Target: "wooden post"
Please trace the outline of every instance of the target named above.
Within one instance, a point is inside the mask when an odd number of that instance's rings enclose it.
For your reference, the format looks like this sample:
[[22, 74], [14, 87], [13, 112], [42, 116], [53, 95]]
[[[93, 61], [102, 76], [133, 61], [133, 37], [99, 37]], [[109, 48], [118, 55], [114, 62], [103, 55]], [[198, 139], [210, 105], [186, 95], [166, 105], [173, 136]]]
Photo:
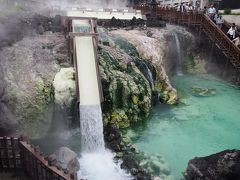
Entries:
[[7, 141], [8, 141], [6, 136], [5, 135], [3, 139], [4, 147], [4, 153], [6, 157], [5, 162], [8, 169], [9, 167], [9, 159], [8, 148]]
[[13, 164], [14, 168], [13, 166], [14, 169], [17, 168], [17, 164], [16, 160], [17, 162], [16, 157], [16, 152], [15, 145], [15, 141], [13, 137], [11, 137], [11, 142], [12, 150], [13, 160]]

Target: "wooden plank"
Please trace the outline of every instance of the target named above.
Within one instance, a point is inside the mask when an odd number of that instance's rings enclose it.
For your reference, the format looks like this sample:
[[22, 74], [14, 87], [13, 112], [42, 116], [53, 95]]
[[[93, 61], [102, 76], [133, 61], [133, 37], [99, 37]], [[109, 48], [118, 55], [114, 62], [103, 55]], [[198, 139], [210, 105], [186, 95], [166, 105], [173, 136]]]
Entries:
[[68, 16], [64, 17], [64, 18], [70, 21], [71, 20], [97, 20], [97, 18], [93, 17], [85, 17], [71, 16]]

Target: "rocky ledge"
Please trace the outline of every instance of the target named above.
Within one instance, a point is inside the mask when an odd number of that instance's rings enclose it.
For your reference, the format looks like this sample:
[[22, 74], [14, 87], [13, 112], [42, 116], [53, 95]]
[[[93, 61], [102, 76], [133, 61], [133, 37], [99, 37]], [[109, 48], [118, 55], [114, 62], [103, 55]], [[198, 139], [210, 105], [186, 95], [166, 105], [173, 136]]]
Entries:
[[52, 86], [53, 79], [63, 64], [67, 64], [67, 48], [66, 41], [62, 33], [56, 31], [61, 31], [61, 25], [60, 16], [56, 16], [55, 18], [51, 18], [35, 14], [27, 15], [25, 13], [24, 17], [9, 17], [8, 20], [0, 20], [0, 68], [0, 130], [2, 135], [12, 135], [25, 134], [33, 138], [42, 137], [48, 132], [51, 127], [54, 110], [53, 102], [54, 100], [54, 92]]
[[136, 149], [132, 146], [131, 145], [129, 146], [122, 140], [122, 136], [120, 131], [118, 127], [113, 125], [108, 125], [104, 130], [104, 135], [107, 146], [109, 148], [115, 153], [115, 157], [122, 160], [121, 168], [125, 169], [130, 172], [133, 177], [137, 180], [148, 180], [152, 179], [151, 175], [147, 170], [140, 166], [140, 162], [135, 158], [134, 154], [136, 154]]
[[225, 150], [225, 151], [205, 157], [198, 157], [193, 159], [189, 161], [187, 169], [185, 173], [185, 176], [186, 180], [236, 180], [240, 179], [240, 150]]

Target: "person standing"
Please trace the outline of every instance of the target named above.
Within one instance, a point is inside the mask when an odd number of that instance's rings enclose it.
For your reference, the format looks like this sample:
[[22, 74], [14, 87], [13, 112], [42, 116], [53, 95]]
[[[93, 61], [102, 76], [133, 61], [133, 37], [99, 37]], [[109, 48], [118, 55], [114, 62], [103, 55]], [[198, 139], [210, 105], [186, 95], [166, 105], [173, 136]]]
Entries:
[[212, 4], [208, 10], [208, 14], [210, 18], [210, 19], [214, 20], [214, 16], [216, 13], [216, 9]]
[[221, 29], [222, 29], [222, 24], [223, 26], [224, 20], [222, 18], [222, 16], [219, 16], [216, 21], [217, 26]]
[[218, 10], [217, 10], [214, 16], [214, 22], [217, 23], [217, 19], [219, 18]]
[[234, 22], [228, 31], [227, 34], [231, 40], [235, 39], [236, 37], [236, 33], [237, 29], [235, 24]]

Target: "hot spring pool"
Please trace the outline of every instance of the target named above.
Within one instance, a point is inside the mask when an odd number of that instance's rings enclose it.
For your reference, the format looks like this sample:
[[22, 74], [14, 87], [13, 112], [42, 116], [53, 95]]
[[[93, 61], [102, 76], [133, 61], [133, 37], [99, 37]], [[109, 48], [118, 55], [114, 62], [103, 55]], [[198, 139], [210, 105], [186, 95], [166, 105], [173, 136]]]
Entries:
[[[240, 90], [236, 87], [228, 83], [210, 75], [186, 75], [182, 76], [176, 76], [171, 79], [172, 83], [178, 91], [181, 97], [181, 103], [176, 106], [159, 105], [154, 108], [151, 117], [145, 123], [137, 125], [131, 129], [129, 129], [139, 135], [132, 141], [140, 150], [151, 155], [158, 154], [162, 155], [170, 167], [171, 173], [174, 177], [177, 180], [181, 179], [182, 173], [186, 169], [188, 161], [196, 156], [200, 157], [212, 154], [228, 149], [240, 149]], [[193, 91], [193, 87], [203, 88], [203, 93], [199, 94]], [[206, 88], [210, 88], [212, 92], [209, 95], [205, 90]]]

